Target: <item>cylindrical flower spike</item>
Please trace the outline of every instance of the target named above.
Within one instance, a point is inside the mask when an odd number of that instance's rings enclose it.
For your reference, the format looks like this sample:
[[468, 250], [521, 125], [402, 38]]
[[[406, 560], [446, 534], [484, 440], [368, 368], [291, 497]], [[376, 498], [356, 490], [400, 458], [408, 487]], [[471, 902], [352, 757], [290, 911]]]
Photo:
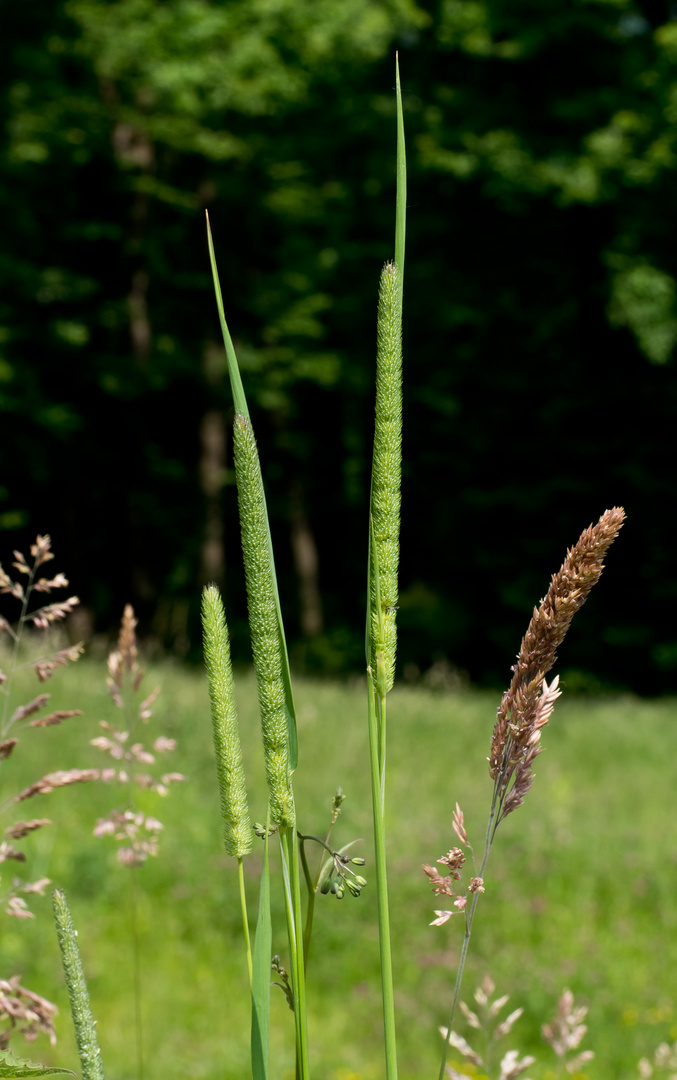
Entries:
[[282, 645], [277, 617], [277, 600], [263, 486], [257, 449], [251, 422], [246, 416], [236, 414], [234, 424], [235, 467], [249, 612], [250, 631], [256, 672], [270, 806], [270, 819], [273, 824], [291, 827], [296, 821], [290, 770], [288, 720], [283, 665]]
[[208, 675], [217, 773], [220, 793], [221, 811], [224, 823], [224, 841], [227, 854], [239, 858], [250, 852], [252, 847], [252, 829], [247, 800], [245, 777], [237, 720], [227, 625], [221, 597], [216, 585], [209, 585], [203, 590], [202, 613], [204, 653]]
[[104, 1080], [104, 1073], [96, 1035], [96, 1027], [91, 1011], [88, 991], [77, 942], [77, 933], [74, 928], [67, 900], [63, 892], [55, 890], [53, 894], [53, 908], [58, 938], [61, 951], [65, 980], [67, 985], [78, 1050], [81, 1062], [83, 1080]]
[[396, 654], [396, 615], [398, 595], [402, 417], [402, 356], [401, 337], [402, 315], [398, 268], [394, 263], [387, 263], [383, 269], [380, 282], [377, 329], [377, 360], [375, 426], [372, 477], [371, 511], [380, 596], [380, 604], [376, 592], [376, 574], [370, 573], [370, 665], [379, 692], [388, 692], [393, 686]]

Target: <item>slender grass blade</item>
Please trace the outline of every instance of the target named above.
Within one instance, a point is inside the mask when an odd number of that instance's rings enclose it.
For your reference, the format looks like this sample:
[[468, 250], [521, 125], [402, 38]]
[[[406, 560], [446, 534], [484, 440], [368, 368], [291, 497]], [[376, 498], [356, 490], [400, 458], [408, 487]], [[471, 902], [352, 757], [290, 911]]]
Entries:
[[268, 834], [266, 830], [256, 931], [253, 954], [251, 1056], [253, 1080], [268, 1080], [268, 1053], [269, 1043], [272, 930], [270, 902], [269, 847]]
[[395, 259], [399, 273], [399, 292], [401, 305], [404, 276], [407, 184], [406, 153], [402, 101], [398, 58], [396, 56], [396, 95], [397, 117], [396, 208]]

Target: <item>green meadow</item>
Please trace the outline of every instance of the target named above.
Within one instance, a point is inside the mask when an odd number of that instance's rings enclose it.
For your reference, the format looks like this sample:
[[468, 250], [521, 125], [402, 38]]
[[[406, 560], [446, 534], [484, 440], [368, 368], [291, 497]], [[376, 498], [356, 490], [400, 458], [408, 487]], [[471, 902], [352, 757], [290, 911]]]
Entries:
[[[613, 1080], [637, 1077], [637, 1060], [677, 1034], [677, 702], [620, 696], [584, 697], [567, 692], [565, 680], [525, 804], [500, 825], [490, 860], [473, 933], [462, 997], [469, 1002], [475, 985], [488, 973], [513, 1007], [526, 1009], [503, 1046], [537, 1056], [530, 1077], [554, 1077], [555, 1059], [539, 1034], [566, 986], [589, 1008], [584, 1047], [596, 1051], [585, 1076]], [[134, 965], [130, 924], [132, 875], [137, 882], [145, 1080], [175, 1077], [241, 1080], [249, 1074], [249, 1002], [235, 863], [223, 854], [206, 679], [199, 670], [163, 665], [147, 672], [144, 690], [163, 685], [148, 730], [137, 735], [149, 744], [161, 733], [179, 740], [165, 766], [188, 776], [164, 798], [145, 792], [139, 805], [164, 823], [159, 854], [136, 871], [117, 864], [114, 842], [91, 835], [97, 818], [127, 804], [127, 789], [100, 783], [77, 784], [7, 809], [5, 821], [48, 816], [54, 823], [21, 841], [28, 860], [19, 870], [29, 881], [46, 875], [68, 895], [80, 943], [107, 1076], [137, 1080]], [[421, 869], [455, 846], [451, 815], [458, 800], [475, 850], [481, 851], [492, 788], [486, 761], [499, 694], [471, 689], [449, 694], [396, 685], [389, 706], [387, 827], [400, 1075], [405, 1080], [436, 1077], [441, 1049], [438, 1026], [446, 1022], [463, 928], [462, 916], [438, 928], [428, 926], [444, 897], [434, 897]], [[339, 784], [347, 796], [333, 838], [337, 846], [360, 837], [368, 885], [359, 898], [318, 897], [309, 973], [311, 1073], [322, 1080], [375, 1080], [383, 1075], [378, 943], [372, 850], [365, 684], [358, 679], [344, 684], [296, 680], [300, 751], [295, 786], [300, 831], [325, 836], [332, 796]], [[56, 769], [104, 767], [111, 761], [88, 743], [100, 733], [99, 721], [120, 722], [105, 685], [105, 663], [86, 659], [52, 679], [50, 709], [82, 708], [84, 714], [53, 727], [24, 730], [12, 757], [2, 765], [3, 805], [20, 788]], [[29, 898], [35, 920], [3, 919], [3, 972], [21, 973], [24, 984], [59, 1004], [58, 1044], [13, 1042], [14, 1053], [77, 1070], [78, 1063], [48, 895]], [[255, 821], [265, 817], [266, 797], [254, 678], [248, 671], [235, 674], [250, 803]], [[294, 1074], [294, 1024], [282, 992], [272, 988], [271, 1077], [292, 1079]], [[252, 928], [261, 858], [256, 846], [245, 862]], [[283, 927], [279, 862], [273, 857], [273, 926]], [[38, 692], [29, 681], [16, 689], [16, 702]], [[280, 936], [273, 946], [286, 963], [286, 940]], [[454, 1026], [473, 1042], [461, 1015]], [[5, 862], [6, 883], [15, 866]]]

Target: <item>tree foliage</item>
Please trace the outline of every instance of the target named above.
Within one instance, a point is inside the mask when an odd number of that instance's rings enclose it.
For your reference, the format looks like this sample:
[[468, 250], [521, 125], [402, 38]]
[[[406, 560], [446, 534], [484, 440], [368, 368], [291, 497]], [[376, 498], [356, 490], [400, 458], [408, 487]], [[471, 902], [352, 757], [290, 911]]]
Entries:
[[[644, 690], [674, 687], [677, 640], [670, 613], [677, 586], [672, 557], [677, 269], [672, 191], [677, 160], [677, 23], [665, 2], [618, 0], [420, 0], [212, 0], [36, 0], [3, 11], [0, 188], [5, 235], [0, 264], [0, 407], [3, 429], [0, 528], [50, 531], [70, 545], [81, 568], [78, 586], [103, 626], [115, 623], [124, 600], [133, 599], [153, 634], [182, 651], [195, 632], [200, 581], [220, 576], [237, 554], [225, 366], [210, 289], [202, 210], [210, 209], [226, 303], [262, 452], [272, 526], [282, 558], [281, 588], [299, 663], [330, 670], [360, 663], [366, 529], [376, 295], [380, 266], [391, 255], [394, 177], [393, 52], [400, 50], [409, 152], [408, 272], [405, 293], [405, 425], [400, 664], [410, 675], [443, 657], [480, 679], [502, 679], [523, 616], [565, 542], [612, 504], [625, 504], [629, 523], [605, 582], [567, 650], [570, 686], [590, 684], [587, 671]], [[244, 598], [224, 573], [236, 656], [242, 654]]]

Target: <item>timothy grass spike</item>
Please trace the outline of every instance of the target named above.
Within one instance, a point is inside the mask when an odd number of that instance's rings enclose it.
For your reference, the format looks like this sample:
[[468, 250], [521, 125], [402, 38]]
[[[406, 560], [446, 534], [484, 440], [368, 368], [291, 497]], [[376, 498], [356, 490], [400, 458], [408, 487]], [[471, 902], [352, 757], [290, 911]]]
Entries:
[[396, 616], [398, 592], [402, 418], [402, 372], [400, 275], [396, 263], [386, 263], [381, 274], [377, 326], [377, 367], [374, 446], [372, 474], [371, 509], [380, 588], [380, 604], [376, 592], [375, 574], [370, 573], [370, 664], [375, 677], [379, 665], [377, 653], [382, 652], [382, 663], [385, 669], [385, 692], [393, 686], [397, 643]]
[[53, 894], [53, 908], [58, 938], [61, 951], [65, 980], [67, 985], [78, 1050], [81, 1062], [83, 1080], [104, 1080], [104, 1073], [96, 1033], [95, 1022], [92, 1015], [87, 987], [77, 942], [77, 933], [74, 928], [71, 915], [65, 894], [56, 889]]
[[217, 770], [222, 815], [224, 823], [224, 841], [227, 854], [239, 858], [249, 853], [252, 847], [252, 829], [247, 798], [244, 769], [237, 720], [227, 623], [219, 589], [214, 585], [209, 585], [203, 590], [202, 611], [205, 662], [207, 666]]
[[287, 689], [284, 677], [284, 662], [276, 613], [277, 600], [263, 486], [258, 454], [252, 426], [248, 417], [236, 414], [234, 424], [235, 468], [248, 599], [250, 631], [256, 672], [270, 806], [271, 821], [276, 825], [293, 826], [295, 818], [289, 747], [290, 725], [287, 704]]
[[[278, 591], [271, 537], [262, 485], [258, 456], [254, 443], [254, 471], [258, 476], [258, 482], [261, 493], [261, 507], [265, 526], [266, 544], [271, 577], [281, 670], [285, 696], [285, 708], [288, 731], [288, 748], [289, 768], [292, 773], [298, 765], [298, 740], [290, 670]], [[212, 236], [207, 215], [207, 226], [209, 253], [217, 306], [227, 358], [236, 417], [236, 422], [238, 416], [249, 422], [249, 412], [240, 375], [236, 354], [226, 321]]]

